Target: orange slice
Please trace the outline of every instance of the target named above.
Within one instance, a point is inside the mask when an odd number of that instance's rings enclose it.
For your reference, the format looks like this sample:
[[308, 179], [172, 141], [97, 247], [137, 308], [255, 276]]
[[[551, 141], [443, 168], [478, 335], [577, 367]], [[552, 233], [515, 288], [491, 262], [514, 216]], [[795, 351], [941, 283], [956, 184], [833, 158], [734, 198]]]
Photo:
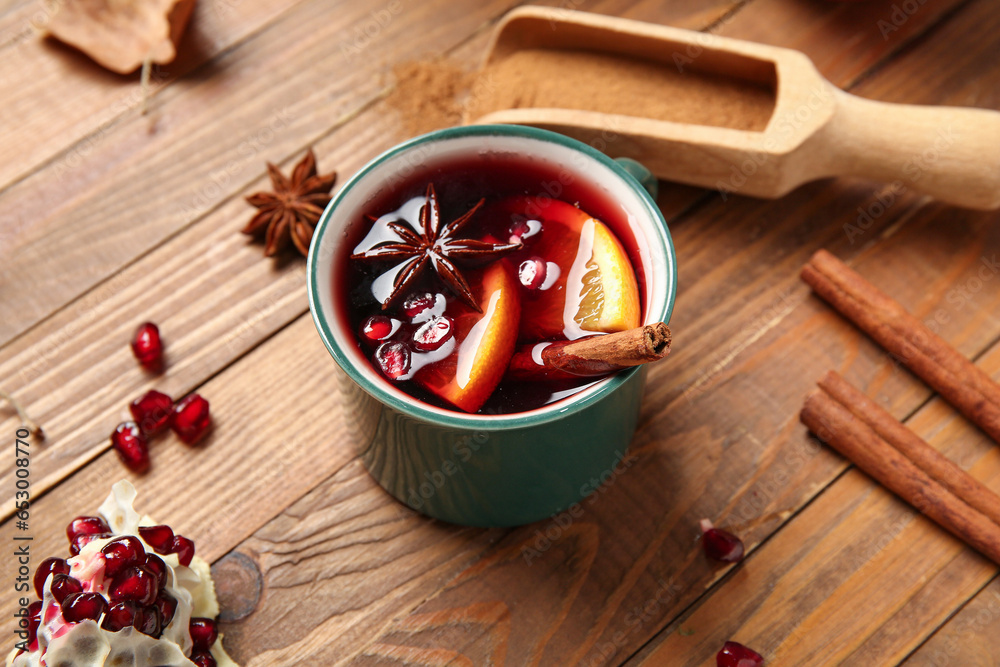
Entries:
[[455, 351], [445, 359], [422, 368], [415, 374], [413, 381], [447, 402], [467, 412], [475, 413], [490, 396], [502, 378], [513, 352], [516, 341], [521, 308], [518, 282], [508, 261], [500, 260], [479, 272], [469, 271], [467, 277], [483, 313], [478, 313], [457, 301], [450, 304], [446, 314], [454, 319], [457, 345]]
[[505, 202], [503, 206], [508, 214], [515, 213], [541, 222], [541, 230], [532, 237], [524, 237], [525, 253], [557, 267], [558, 278], [536, 290], [525, 290], [520, 330], [521, 340], [545, 340], [565, 337], [573, 339], [592, 334], [627, 330], [640, 325], [640, 298], [635, 274], [628, 256], [620, 242], [606, 224], [568, 203], [553, 199], [515, 198]]

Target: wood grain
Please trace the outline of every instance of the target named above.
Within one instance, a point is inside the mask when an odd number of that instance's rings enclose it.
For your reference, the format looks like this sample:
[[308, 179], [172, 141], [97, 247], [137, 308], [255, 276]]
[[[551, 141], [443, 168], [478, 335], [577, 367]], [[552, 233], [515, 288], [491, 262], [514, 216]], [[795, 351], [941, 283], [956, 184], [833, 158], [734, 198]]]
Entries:
[[[58, 3], [21, 3], [24, 7], [0, 17], [0, 82], [12, 93], [0, 109], [0, 126], [18, 129], [0, 134], [0, 192], [47, 161], [55, 159], [55, 171], [59, 176], [87, 161], [93, 147], [115, 131], [115, 126], [140, 112], [142, 99], [138, 75], [122, 76], [104, 70], [83, 55], [54, 41], [41, 38], [39, 32]], [[157, 93], [262, 28], [294, 5], [294, 0], [279, 3], [260, 0], [210, 0], [197, 3], [176, 60], [169, 65], [156, 68], [149, 94], [152, 98], [148, 103], [155, 106]], [[0, 252], [7, 243], [0, 241]]]
[[938, 630], [933, 636], [902, 663], [907, 667], [921, 667], [935, 665], [946, 665], [973, 664], [986, 665], [995, 660], [997, 654], [996, 637], [1000, 635], [1000, 579], [994, 578], [976, 597]]
[[[844, 228], [886, 193], [858, 181], [809, 185], [777, 203], [703, 196], [696, 191], [664, 196], [681, 214], [671, 225], [681, 262], [677, 352], [651, 377], [634, 457], [568, 526], [562, 518], [507, 532], [468, 530], [427, 521], [388, 499], [352, 459], [340, 430], [349, 407], [315, 400], [335, 393], [337, 378], [307, 372], [330, 363], [302, 311], [301, 266], [262, 264], [250, 248], [230, 240], [246, 209], [232, 197], [260, 174], [257, 168], [223, 187], [210, 213], [95, 264], [100, 267], [67, 307], [65, 293], [38, 308], [48, 319], [0, 351], [0, 379], [13, 378], [34, 363], [43, 379], [29, 389], [31, 406], [45, 405], [49, 393], [78, 412], [63, 422], [50, 407], [65, 441], [107, 436], [98, 425], [146, 383], [160, 382], [176, 392], [197, 388], [212, 401], [219, 425], [206, 447], [189, 451], [170, 436], [155, 444], [152, 473], [140, 481], [140, 496], [158, 504], [151, 512], [197, 540], [200, 552], [213, 560], [234, 549], [260, 564], [265, 588], [255, 613], [226, 625], [228, 647], [249, 664], [445, 664], [619, 664], [664, 627], [672, 631], [690, 604], [717, 604], [747, 573], [794, 588], [795, 552], [827, 565], [811, 574], [834, 591], [825, 608], [863, 600], [867, 573], [910, 564], [897, 550], [867, 558], [881, 533], [851, 534], [845, 546], [822, 540], [802, 514], [785, 525], [788, 515], [826, 503], [831, 512], [815, 519], [840, 527], [839, 518], [858, 511], [875, 527], [896, 509], [887, 495], [866, 511], [858, 508], [879, 494], [858, 474], [839, 478], [845, 464], [802, 438], [794, 418], [805, 390], [820, 371], [835, 365], [902, 417], [926, 400], [929, 392], [811, 298], [795, 277], [799, 265], [819, 245], [860, 260], [865, 274], [916, 313], [939, 322], [940, 332], [970, 356], [990, 345], [1000, 324], [1000, 297], [988, 282], [972, 291], [971, 282], [1000, 243], [995, 217], [932, 206], [911, 195], [900, 195], [856, 237]], [[910, 51], [903, 52], [857, 88], [875, 98], [934, 103], [965, 95], [966, 103], [992, 107], [997, 63], [972, 56], [994, 53], [996, 26], [984, 3], [972, 3]], [[722, 30], [753, 29], [766, 40], [828, 54], [824, 67], [856, 80], [941, 17], [941, 5], [925, 6], [884, 44], [868, 39], [857, 52], [836, 51], [827, 40], [864, 30], [891, 2], [847, 4], [757, 0], [735, 14], [760, 13], [721, 24]], [[901, 577], [872, 616], [881, 624], [855, 648], [858, 656], [901, 656], [982, 587], [982, 566], [936, 534], [920, 535], [920, 520], [911, 517], [902, 529], [933, 554], [932, 579], [922, 588]], [[175, 333], [171, 367], [162, 381], [141, 376], [114, 333], [132, 327], [127, 291], [135, 281], [159, 295], [155, 279], [170, 281], [164, 262], [195, 286], [143, 312], [162, 313]], [[38, 553], [62, 552], [61, 530], [67, 518], [98, 504], [122, 469], [105, 451], [40, 499], [33, 513]], [[366, 142], [393, 141], [393, 121], [383, 106], [368, 105], [354, 123], [317, 122], [270, 154], [291, 162], [312, 136], [337, 130], [319, 145], [320, 162], [339, 155], [338, 137], [353, 165], [365, 161]], [[696, 540], [698, 518], [738, 528], [753, 551], [747, 566], [787, 532], [796, 550], [770, 574], [742, 568], [729, 578], [703, 560]], [[811, 656], [822, 635], [796, 634], [796, 611], [817, 602], [804, 599], [775, 615], [776, 633], [793, 633], [788, 649]], [[869, 562], [844, 596], [836, 596], [840, 562], [830, 555], [844, 549]], [[216, 59], [211, 78], [246, 80], [245, 61], [260, 69], [269, 60], [239, 57]], [[160, 126], [168, 138], [198, 106], [166, 89], [163, 104], [177, 104], [177, 124]], [[656, 3], [597, 3], [597, 9], [656, 18]], [[965, 438], [976, 458], [961, 462], [980, 475], [993, 462], [979, 438]], [[223, 86], [198, 93], [205, 104], [240, 91]], [[274, 45], [261, 35], [269, 58], [297, 56]], [[954, 43], [976, 44], [968, 56], [954, 57]], [[93, 404], [80, 394], [112, 384]], [[314, 613], [299, 627], [303, 601]], [[728, 609], [719, 623], [742, 621]], [[957, 433], [944, 418], [943, 440]], [[198, 170], [182, 183], [206, 182]], [[930, 70], [941, 89], [924, 85]], [[7, 521], [0, 538], [9, 540], [13, 525]], [[767, 598], [767, 583], [749, 597]], [[418, 50], [410, 42], [393, 57]], [[528, 564], [525, 548], [540, 552]]]

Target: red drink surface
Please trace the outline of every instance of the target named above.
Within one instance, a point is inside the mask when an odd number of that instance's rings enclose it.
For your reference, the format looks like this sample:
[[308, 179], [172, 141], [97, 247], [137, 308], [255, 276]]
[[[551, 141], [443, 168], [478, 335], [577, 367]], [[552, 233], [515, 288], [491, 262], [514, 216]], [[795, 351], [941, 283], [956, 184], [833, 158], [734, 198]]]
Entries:
[[[584, 220], [591, 216], [606, 224], [622, 247], [641, 287], [643, 279], [638, 248], [622, 206], [574, 172], [524, 158], [505, 156], [488, 161], [472, 158], [415, 170], [374, 197], [352, 222], [345, 254], [364, 253], [382, 242], [399, 240], [398, 233], [386, 227], [388, 219], [422, 232], [418, 211], [427, 200], [427, 186], [432, 183], [440, 211], [440, 229], [485, 201], [454, 236], [503, 244], [522, 240], [524, 248], [480, 266], [459, 265], [483, 314], [478, 313], [447, 287], [429, 263], [414, 282], [382, 308], [393, 287], [393, 270], [401, 261], [340, 258], [341, 274], [335, 274], [333, 289], [349, 291], [342, 314], [363, 353], [388, 383], [421, 401], [439, 407], [482, 414], [504, 414], [532, 410], [575, 393], [600, 380], [592, 378], [555, 382], [496, 381], [506, 367], [512, 345], [579, 337], [587, 333], [572, 323], [564, 328], [561, 309], [552, 306], [550, 297], [568, 278], [552, 260], [571, 262], [584, 234], [566, 244], [555, 224], [538, 226], [553, 211], [572, 211]], [[389, 318], [393, 333], [389, 339], [371, 335], [372, 317], [379, 319], [378, 331], [386, 329], [384, 318]], [[516, 305], [510, 302], [509, 293], [516, 292]]]

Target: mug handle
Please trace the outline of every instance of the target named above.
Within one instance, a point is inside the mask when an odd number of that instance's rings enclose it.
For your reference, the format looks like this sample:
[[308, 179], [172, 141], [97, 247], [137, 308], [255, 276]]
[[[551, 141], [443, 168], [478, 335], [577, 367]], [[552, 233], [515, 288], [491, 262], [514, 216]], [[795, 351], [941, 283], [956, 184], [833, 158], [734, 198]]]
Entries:
[[657, 179], [650, 170], [637, 161], [630, 158], [621, 157], [613, 159], [617, 163], [644, 188], [655, 201], [658, 193], [658, 183]]

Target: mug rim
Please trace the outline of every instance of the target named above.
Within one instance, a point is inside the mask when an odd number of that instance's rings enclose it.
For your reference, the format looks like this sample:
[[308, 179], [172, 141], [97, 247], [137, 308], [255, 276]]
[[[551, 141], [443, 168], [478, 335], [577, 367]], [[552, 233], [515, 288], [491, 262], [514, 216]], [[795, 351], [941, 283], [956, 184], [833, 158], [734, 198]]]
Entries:
[[[394, 146], [371, 160], [349, 178], [327, 205], [314, 231], [307, 259], [307, 288], [310, 313], [326, 349], [349, 378], [381, 403], [409, 416], [438, 425], [475, 430], [506, 430], [550, 422], [580, 411], [604, 398], [642, 369], [638, 367], [617, 372], [585, 390], [579, 399], [572, 395], [548, 405], [526, 411], [501, 414], [471, 414], [424, 404], [416, 398], [405, 400], [370, 380], [356, 368], [354, 363], [340, 348], [331, 327], [335, 313], [325, 313], [319, 298], [318, 269], [318, 247], [327, 233], [335, 208], [358, 183], [387, 160], [427, 142], [478, 136], [501, 136], [527, 138], [557, 144], [583, 153], [609, 169], [634, 191], [648, 214], [655, 234], [663, 241], [667, 268], [666, 300], [657, 321], [669, 322], [676, 296], [677, 276], [676, 256], [669, 230], [661, 212], [646, 189], [619, 163], [592, 147], [568, 136], [529, 126], [486, 124], [455, 127], [436, 130], [410, 139]], [[334, 261], [331, 253], [328, 263]]]

